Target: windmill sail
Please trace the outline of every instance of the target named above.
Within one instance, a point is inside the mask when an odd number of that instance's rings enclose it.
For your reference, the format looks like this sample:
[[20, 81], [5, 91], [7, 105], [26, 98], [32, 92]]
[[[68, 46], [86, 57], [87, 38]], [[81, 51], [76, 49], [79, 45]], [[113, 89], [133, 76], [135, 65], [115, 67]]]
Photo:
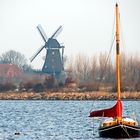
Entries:
[[30, 58], [31, 63], [35, 58], [42, 50], [44, 47], [45, 46], [41, 46], [37, 52]]
[[37, 27], [38, 30], [44, 41], [47, 42], [48, 40], [48, 38], [41, 25], [39, 24]]
[[[59, 26], [56, 31], [52, 34], [52, 36], [48, 38], [41, 25], [39, 24], [37, 27], [38, 30], [45, 43], [42, 47], [39, 48], [39, 49], [30, 59], [31, 62], [35, 59], [40, 52], [45, 48], [46, 52], [45, 60], [44, 64], [42, 68], [42, 72], [47, 74], [51, 74], [51, 75], [53, 74], [57, 76], [58, 78], [59, 76], [57, 75], [60, 75], [64, 70], [63, 60], [64, 46], [61, 45], [56, 39], [56, 38], [60, 33], [62, 30], [62, 26]], [[60, 49], [62, 49], [62, 53], [61, 54]]]
[[62, 26], [58, 26], [60, 27], [55, 31], [51, 37], [51, 38], [55, 39], [60, 33], [62, 30]]

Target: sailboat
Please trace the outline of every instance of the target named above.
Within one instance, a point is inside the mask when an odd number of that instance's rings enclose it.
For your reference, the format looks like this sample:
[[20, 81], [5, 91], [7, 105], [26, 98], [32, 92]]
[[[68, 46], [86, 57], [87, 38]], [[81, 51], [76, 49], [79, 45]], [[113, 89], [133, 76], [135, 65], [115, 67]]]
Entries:
[[90, 112], [89, 118], [90, 117], [109, 117], [103, 121], [100, 125], [99, 129], [98, 129], [100, 138], [101, 137], [114, 138], [129, 138], [140, 137], [140, 125], [139, 125], [137, 120], [131, 118], [123, 117], [122, 114], [122, 105], [120, 87], [120, 40], [119, 23], [119, 10], [117, 2], [116, 5], [115, 9], [116, 13], [116, 70], [117, 88], [117, 100], [115, 105], [111, 108], [94, 111]]

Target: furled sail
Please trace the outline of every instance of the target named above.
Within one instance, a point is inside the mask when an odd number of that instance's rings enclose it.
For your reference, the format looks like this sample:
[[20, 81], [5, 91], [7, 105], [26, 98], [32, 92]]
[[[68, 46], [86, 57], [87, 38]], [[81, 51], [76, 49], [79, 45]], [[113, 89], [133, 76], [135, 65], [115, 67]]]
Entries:
[[100, 110], [90, 112], [89, 118], [90, 117], [122, 117], [122, 104], [121, 100], [117, 100], [117, 104], [116, 102], [115, 106], [112, 107], [112, 108]]

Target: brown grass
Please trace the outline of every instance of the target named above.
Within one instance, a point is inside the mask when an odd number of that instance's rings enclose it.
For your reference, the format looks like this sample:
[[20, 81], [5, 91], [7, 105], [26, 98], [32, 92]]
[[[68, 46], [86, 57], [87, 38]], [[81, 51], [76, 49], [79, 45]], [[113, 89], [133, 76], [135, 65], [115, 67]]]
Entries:
[[[66, 92], [60, 93], [62, 92], [44, 92], [40, 93], [26, 92], [18, 93], [14, 92], [11, 92], [7, 93], [0, 93], [0, 99], [3, 100], [10, 100], [8, 99], [15, 100], [112, 100], [117, 99], [117, 95], [116, 93], [100, 92], [70, 92], [64, 93]], [[121, 94], [121, 98], [125, 100], [129, 100], [132, 99], [136, 100], [140, 100], [140, 92], [124, 92], [122, 93]]]

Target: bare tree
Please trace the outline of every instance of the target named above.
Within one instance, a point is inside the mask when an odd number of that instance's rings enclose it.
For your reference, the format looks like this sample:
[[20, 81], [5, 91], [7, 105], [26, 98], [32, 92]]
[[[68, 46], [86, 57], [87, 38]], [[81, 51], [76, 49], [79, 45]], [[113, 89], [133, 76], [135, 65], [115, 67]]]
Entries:
[[79, 54], [76, 58], [75, 61], [75, 70], [76, 76], [77, 76], [79, 81], [82, 82], [84, 82], [88, 80], [89, 79], [90, 71], [90, 67], [89, 58], [87, 56]]
[[82, 77], [81, 72], [81, 68], [82, 70], [81, 64], [82, 60], [82, 56], [79, 54], [75, 59], [74, 68], [75, 74], [77, 78], [77, 82], [79, 83], [81, 79], [81, 75]]
[[[110, 59], [109, 58], [107, 62], [107, 53], [100, 53], [99, 57], [94, 56], [91, 58], [87, 56], [81, 54], [77, 55], [75, 59], [74, 58], [73, 56], [71, 59], [68, 67], [69, 71], [70, 69], [71, 75], [75, 75], [75, 78], [79, 84], [82, 84], [87, 86], [90, 85], [95, 87], [97, 86], [98, 88], [98, 85], [106, 87], [110, 87], [110, 91], [112, 86], [112, 89], [115, 89], [116, 76], [115, 72], [116, 70], [116, 66], [114, 61]], [[138, 57], [139, 56], [129, 56], [129, 57], [124, 53], [122, 53], [121, 58], [121, 90], [127, 90], [131, 91], [134, 90], [138, 90], [139, 92], [140, 88], [139, 84], [140, 82], [140, 61]]]
[[134, 83], [135, 84], [134, 87], [135, 91], [140, 91], [140, 60], [137, 56], [135, 59], [135, 70]]
[[101, 81], [105, 78], [105, 74], [107, 70], [107, 54], [105, 53], [100, 53], [99, 60], [99, 72], [98, 70], [99, 74], [99, 78]]
[[88, 81], [90, 77], [90, 65], [89, 58], [87, 56], [83, 56], [82, 67], [82, 76], [84, 77], [82, 77], [85, 82], [89, 82]]
[[65, 68], [65, 69], [67, 73], [67, 77], [70, 78], [75, 79], [74, 66], [74, 60], [73, 56], [71, 56], [67, 58], [67, 62]]
[[127, 78], [126, 86], [129, 87], [129, 90], [134, 90], [136, 84], [138, 83], [139, 79], [139, 70], [140, 72], [139, 65], [139, 59], [136, 57], [131, 56], [127, 59], [126, 72], [126, 77], [127, 75], [126, 80]]
[[94, 56], [91, 58], [90, 65], [90, 80], [96, 80], [97, 78], [97, 71], [98, 67], [97, 62], [97, 58], [98, 57]]
[[17, 67], [23, 68], [23, 66], [27, 65], [27, 60], [24, 55], [20, 53], [13, 50], [10, 50], [10, 51], [3, 53], [0, 57], [0, 63], [1, 63], [5, 64], [3, 63], [8, 64], [6, 63], [11, 64], [15, 64], [19, 66]]
[[110, 83], [114, 82], [115, 80], [115, 75], [116, 77], [115, 73], [115, 70], [114, 70], [112, 61], [109, 59], [108, 60], [107, 64], [106, 62], [105, 71], [105, 82]]

